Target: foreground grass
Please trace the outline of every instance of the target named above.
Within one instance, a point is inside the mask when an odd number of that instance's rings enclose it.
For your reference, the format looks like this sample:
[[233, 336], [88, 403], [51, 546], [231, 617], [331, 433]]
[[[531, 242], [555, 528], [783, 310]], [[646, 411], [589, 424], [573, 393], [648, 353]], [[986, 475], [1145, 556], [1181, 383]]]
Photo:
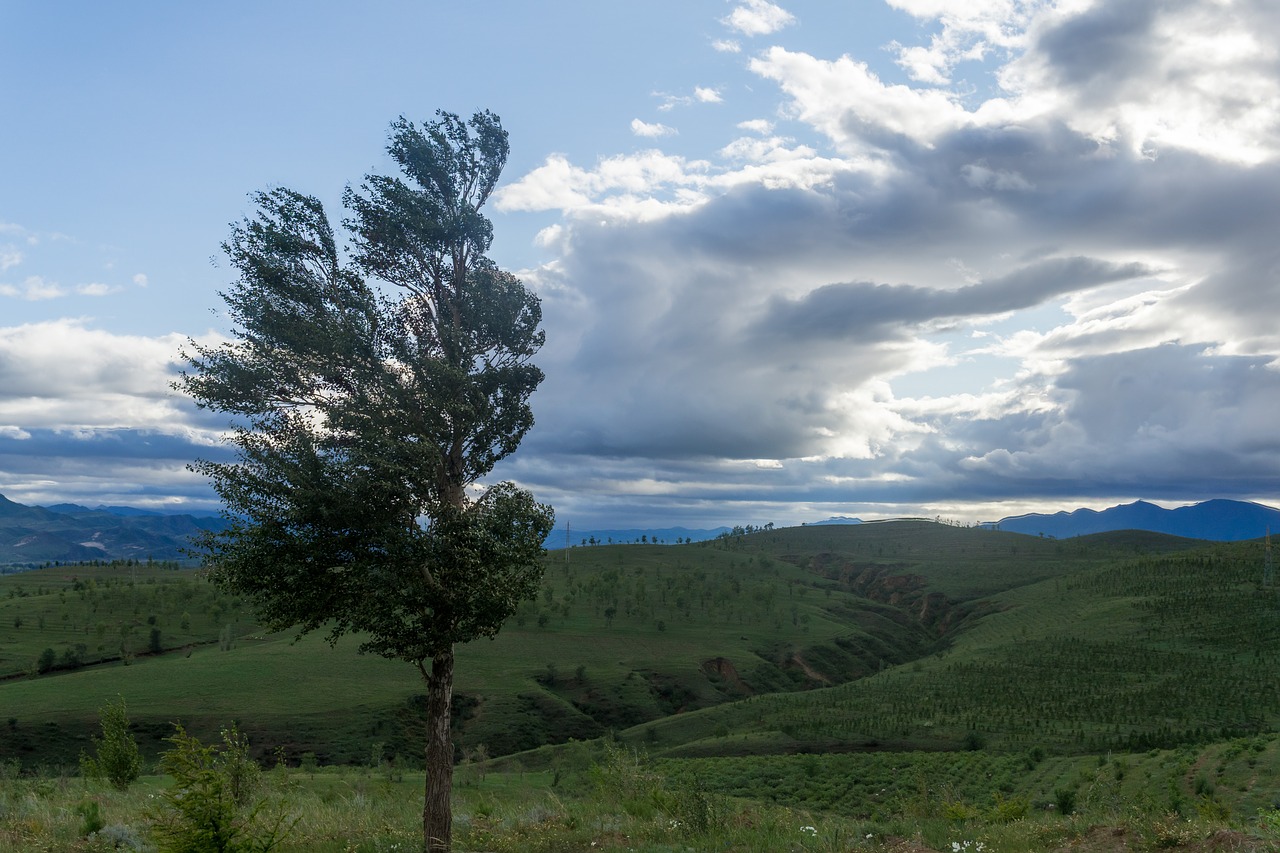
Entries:
[[[486, 772], [478, 764], [459, 768], [455, 798], [455, 850], [499, 853], [609, 850], [666, 853], [712, 850], [918, 853], [1123, 850], [1280, 851], [1280, 813], [1273, 809], [1232, 818], [1229, 809], [1191, 806], [1185, 816], [1142, 794], [1085, 802], [1079, 814], [1063, 816], [1041, 807], [1026, 809], [1015, 796], [979, 807], [946, 796], [906, 799], [868, 819], [725, 796], [624, 749], [611, 749], [583, 772]], [[314, 772], [278, 768], [265, 775], [265, 796], [296, 824], [281, 853], [387, 853], [420, 849], [422, 775], [329, 768]], [[124, 793], [75, 777], [0, 780], [0, 852], [154, 850], [149, 818], [168, 779], [147, 776]], [[96, 834], [88, 832], [90, 814], [99, 819]]]

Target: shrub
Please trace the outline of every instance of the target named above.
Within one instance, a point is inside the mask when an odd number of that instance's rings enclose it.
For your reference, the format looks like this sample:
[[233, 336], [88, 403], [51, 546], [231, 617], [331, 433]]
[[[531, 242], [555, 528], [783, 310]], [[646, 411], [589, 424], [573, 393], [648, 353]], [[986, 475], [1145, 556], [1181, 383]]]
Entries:
[[162, 853], [266, 853], [281, 843], [293, 824], [285, 825], [286, 816], [282, 810], [269, 816], [266, 799], [256, 797], [261, 783], [260, 770], [249, 756], [247, 741], [234, 727], [222, 732], [223, 746], [205, 746], [178, 725], [175, 734], [166, 740], [175, 745], [161, 756], [160, 768], [174, 779], [174, 784], [159, 795], [160, 806], [152, 811], [153, 832]]
[[121, 697], [117, 703], [108, 703], [99, 710], [102, 739], [93, 738], [97, 758], [81, 753], [81, 769], [85, 777], [106, 780], [116, 788], [123, 791], [141, 775], [142, 762], [137, 743], [127, 729], [129, 725], [125, 701]]
[[95, 834], [105, 826], [101, 817], [99, 803], [91, 800], [81, 803], [75, 810], [81, 817], [80, 835], [86, 837]]

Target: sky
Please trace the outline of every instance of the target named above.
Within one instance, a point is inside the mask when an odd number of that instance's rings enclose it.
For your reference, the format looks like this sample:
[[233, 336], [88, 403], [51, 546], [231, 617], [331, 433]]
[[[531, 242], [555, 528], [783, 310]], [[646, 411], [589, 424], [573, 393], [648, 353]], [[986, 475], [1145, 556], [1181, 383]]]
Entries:
[[22, 503], [122, 504], [168, 510], [214, 508], [213, 490], [186, 467], [194, 458], [222, 458], [225, 424], [171, 389], [188, 341], [215, 342], [230, 332], [219, 295], [235, 278], [219, 248], [258, 190], [285, 186], [320, 198], [339, 223], [343, 188], [393, 168], [384, 150], [391, 121], [489, 109], [501, 117], [513, 150], [488, 212], [495, 229], [491, 257], [541, 296], [547, 342], [535, 361], [548, 377], [532, 399], [537, 425], [492, 477], [517, 481], [575, 528], [792, 524], [834, 517], [938, 516], [962, 522], [1147, 499], [1169, 506], [1220, 497], [1280, 505], [1280, 54], [1280, 6], [1272, 0], [678, 0], [547, 0], [184, 3], [0, 2], [0, 493]]

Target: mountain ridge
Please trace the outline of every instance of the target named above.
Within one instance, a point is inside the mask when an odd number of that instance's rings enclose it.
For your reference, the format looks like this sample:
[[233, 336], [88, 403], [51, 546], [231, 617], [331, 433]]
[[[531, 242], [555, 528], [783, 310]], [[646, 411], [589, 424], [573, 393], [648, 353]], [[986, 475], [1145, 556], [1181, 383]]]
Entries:
[[1049, 514], [1035, 513], [1007, 517], [995, 522], [980, 522], [979, 526], [1003, 531], [1045, 536], [1060, 539], [1121, 530], [1141, 530], [1211, 541], [1237, 541], [1262, 538], [1271, 528], [1280, 531], [1280, 510], [1260, 503], [1227, 499], [1211, 499], [1190, 505], [1167, 509], [1143, 500], [1114, 506], [1100, 511], [1086, 508]]
[[0, 565], [29, 566], [55, 562], [85, 562], [99, 560], [151, 559], [180, 561], [190, 559], [186, 552], [192, 537], [209, 530], [224, 530], [227, 523], [219, 517], [181, 513], [161, 513], [125, 507], [101, 507], [93, 509], [74, 504], [58, 504], [51, 507], [27, 506], [0, 495]]

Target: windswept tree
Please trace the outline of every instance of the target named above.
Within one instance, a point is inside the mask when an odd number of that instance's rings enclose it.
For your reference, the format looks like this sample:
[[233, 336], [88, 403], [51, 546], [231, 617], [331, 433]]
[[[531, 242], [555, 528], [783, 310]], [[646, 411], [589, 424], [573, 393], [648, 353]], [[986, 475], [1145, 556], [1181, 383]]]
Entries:
[[414, 663], [427, 683], [427, 773], [423, 819], [425, 850], [450, 850], [453, 749], [450, 729], [455, 645], [495, 634], [521, 600], [534, 597], [540, 584], [542, 546], [553, 525], [552, 511], [509, 482], [481, 489], [475, 484], [515, 449], [534, 422], [528, 400], [544, 375], [530, 360], [542, 343], [540, 302], [521, 282], [486, 258], [493, 227], [480, 210], [495, 187], [508, 153], [507, 134], [494, 114], [479, 111], [468, 121], [443, 111], [421, 128], [403, 118], [392, 124], [388, 149], [401, 174], [372, 176], [344, 195], [350, 244], [344, 254], [319, 200], [287, 189], [257, 193], [256, 215], [236, 225], [223, 247], [240, 276], [223, 296], [235, 328], [231, 341], [215, 347], [190, 343], [190, 368], [176, 384], [205, 408], [230, 415], [235, 462], [199, 461], [192, 468], [207, 475], [225, 503], [230, 529], [205, 536], [198, 545], [221, 588], [248, 597], [269, 626], [327, 631], [331, 643], [348, 632], [360, 635], [360, 650]]

